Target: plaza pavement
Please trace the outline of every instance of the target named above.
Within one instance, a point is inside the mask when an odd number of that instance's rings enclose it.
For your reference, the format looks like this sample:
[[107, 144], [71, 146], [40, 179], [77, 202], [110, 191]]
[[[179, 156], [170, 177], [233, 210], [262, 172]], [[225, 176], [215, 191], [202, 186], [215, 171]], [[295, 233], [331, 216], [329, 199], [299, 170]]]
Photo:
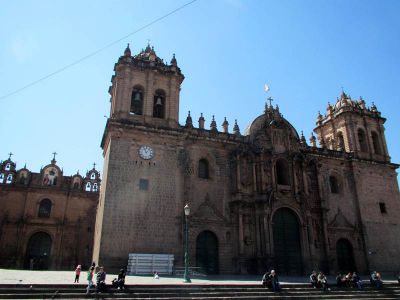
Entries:
[[[26, 270], [0, 269], [0, 284], [74, 284], [75, 274], [74, 270], [68, 271], [32, 271]], [[216, 284], [237, 284], [243, 285], [247, 284], [252, 285], [257, 284], [261, 284], [261, 276], [247, 275], [216, 275], [202, 278], [191, 278], [193, 284], [209, 285]], [[129, 285], [135, 284], [152, 285], [164, 285], [183, 284], [183, 277], [167, 276], [161, 275], [159, 279], [155, 279], [151, 276], [132, 276], [128, 275], [126, 278], [126, 284]], [[282, 284], [289, 283], [308, 283], [309, 279], [308, 276], [302, 276], [292, 277], [280, 276], [280, 281]], [[75, 285], [87, 285], [86, 275], [86, 271], [81, 271], [80, 282]], [[112, 279], [118, 276], [115, 274], [107, 274], [106, 281], [107, 284], [111, 284]], [[393, 276], [383, 278], [385, 282], [397, 282]], [[329, 282], [334, 282], [334, 276], [328, 276]], [[362, 276], [362, 280], [368, 280], [368, 276]]]
[[[68, 271], [32, 271], [26, 270], [0, 269], [0, 284], [74, 284], [75, 273], [74, 270]], [[220, 275], [216, 276], [212, 276], [191, 278], [193, 284], [257, 284], [261, 283], [261, 276], [247, 275], [246, 276], [240, 275]], [[160, 285], [165, 284], [183, 284], [183, 277], [167, 276], [160, 275], [160, 279], [155, 279], [151, 276], [134, 276], [126, 275], [126, 285], [137, 284]], [[291, 278], [280, 277], [282, 283], [287, 282], [304, 283], [308, 282], [308, 277], [289, 277]], [[86, 275], [86, 271], [82, 271], [80, 277], [79, 285], [87, 285]], [[107, 274], [106, 280], [107, 284], [111, 284], [112, 279], [118, 276], [115, 274]]]

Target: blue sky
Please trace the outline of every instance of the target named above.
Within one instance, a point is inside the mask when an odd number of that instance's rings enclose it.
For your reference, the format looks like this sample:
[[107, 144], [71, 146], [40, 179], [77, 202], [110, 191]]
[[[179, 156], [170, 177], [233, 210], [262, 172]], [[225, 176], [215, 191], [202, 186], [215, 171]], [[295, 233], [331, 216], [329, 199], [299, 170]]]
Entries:
[[[254, 119], [263, 112], [266, 96], [263, 87], [266, 82], [272, 87], [268, 96], [272, 96], [283, 114], [299, 132], [303, 130], [307, 139], [314, 127], [318, 110], [325, 112], [328, 100], [333, 104], [343, 88], [353, 98], [363, 97], [369, 106], [374, 102], [387, 120], [385, 125], [388, 148], [393, 162], [400, 162], [398, 94], [400, 62], [400, 1], [349, 1], [341, 0], [329, 1], [285, 0], [279, 1], [199, 0], [184, 9], [66, 70], [14, 95], [1, 99], [0, 138], [0, 159], [5, 160], [11, 151], [19, 169], [26, 163], [30, 170], [37, 172], [52, 159], [52, 152], [56, 151], [58, 164], [64, 169], [64, 175], [73, 175], [78, 169], [83, 174], [95, 161], [102, 170], [103, 161], [100, 143], [110, 106], [108, 92], [114, 64], [129, 42], [134, 55], [146, 46], [148, 38], [160, 57], [169, 61], [174, 53], [186, 78], [182, 85], [179, 121], [183, 124], [189, 109], [195, 122], [203, 111], [208, 127], [214, 114], [219, 127], [226, 116], [231, 129], [236, 118], [242, 131]], [[157, 18], [188, 2], [179, 0], [141, 1], [4, 1], [0, 13], [0, 98], [73, 62], [134, 31]]]

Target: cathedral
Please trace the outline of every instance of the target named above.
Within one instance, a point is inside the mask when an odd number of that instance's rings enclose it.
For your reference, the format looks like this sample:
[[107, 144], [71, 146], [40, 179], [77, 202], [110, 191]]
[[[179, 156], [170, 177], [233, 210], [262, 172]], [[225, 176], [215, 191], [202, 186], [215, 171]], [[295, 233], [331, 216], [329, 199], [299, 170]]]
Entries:
[[363, 99], [353, 100], [343, 92], [334, 105], [328, 105], [326, 113], [318, 115], [315, 129], [309, 144], [283, 116], [278, 107], [267, 104], [260, 108], [260, 114], [242, 134], [236, 122], [231, 133], [225, 118], [220, 131], [214, 117], [207, 129], [203, 115], [195, 124], [189, 112], [184, 125], [179, 124], [179, 94], [184, 77], [174, 56], [169, 64], [160, 59], [149, 45], [137, 55], [132, 55], [129, 46], [115, 65], [110, 87], [111, 107], [101, 144], [104, 157], [103, 181], [97, 210], [93, 260], [115, 269], [126, 264], [128, 253], [155, 253], [174, 254], [175, 266], [184, 266], [184, 205], [190, 206], [188, 243], [191, 266], [200, 268], [205, 273], [258, 274], [273, 266], [281, 274], [303, 274], [316, 268], [330, 272], [352, 270], [363, 272], [373, 269], [396, 272], [399, 268], [391, 259], [400, 255], [400, 203], [396, 170], [398, 165], [391, 163], [385, 140], [383, 118], [375, 105], [368, 107]]
[[[96, 262], [112, 272], [127, 264], [129, 253], [173, 255], [175, 268], [184, 266], [185, 220], [188, 224], [188, 249], [190, 265], [207, 274], [260, 274], [273, 267], [282, 275], [304, 275], [314, 269], [332, 273], [339, 271], [356, 271], [363, 273], [374, 269], [386, 272], [397, 272], [400, 268], [399, 261], [391, 259], [400, 255], [400, 202], [396, 170], [399, 165], [391, 163], [384, 135], [385, 119], [374, 104], [368, 107], [362, 98], [355, 100], [343, 92], [333, 106], [329, 104], [325, 114], [318, 113], [315, 129], [308, 142], [283, 116], [278, 106], [273, 107], [270, 102], [260, 109], [260, 113], [242, 133], [236, 121], [231, 132], [226, 118], [219, 127], [214, 118], [208, 127], [202, 114], [197, 121], [188, 113], [185, 124], [179, 124], [179, 106], [181, 85], [184, 79], [174, 54], [169, 64], [157, 56], [154, 48], [149, 45], [138, 54], [132, 55], [129, 45], [116, 64], [109, 89], [111, 106], [101, 143], [104, 159], [101, 188], [99, 174], [94, 168], [85, 176], [61, 177], [62, 172], [54, 161], [35, 175], [24, 169], [17, 171], [10, 158], [1, 164], [0, 199], [2, 205], [0, 226], [0, 265], [28, 268], [34, 257], [32, 247], [41, 248], [40, 243], [30, 246], [33, 236], [39, 232], [49, 234], [48, 249], [52, 259], [47, 260], [51, 269], [70, 268], [79, 259]], [[40, 217], [43, 199], [51, 199], [58, 217], [52, 221]], [[190, 206], [190, 215], [185, 218], [184, 205]], [[20, 182], [21, 172], [27, 172], [24, 184]], [[68, 235], [73, 241], [64, 247]]]

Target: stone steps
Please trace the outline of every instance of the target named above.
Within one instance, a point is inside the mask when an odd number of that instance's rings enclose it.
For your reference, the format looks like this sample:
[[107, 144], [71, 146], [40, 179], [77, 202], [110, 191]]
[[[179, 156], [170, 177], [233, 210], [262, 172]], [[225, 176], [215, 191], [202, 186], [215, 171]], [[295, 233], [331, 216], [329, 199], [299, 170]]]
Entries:
[[374, 289], [367, 285], [362, 291], [355, 289], [338, 289], [334, 286], [331, 291], [325, 292], [319, 289], [312, 289], [309, 284], [286, 284], [282, 285], [283, 293], [274, 293], [267, 289], [260, 287], [260, 285], [199, 285], [193, 284], [171, 285], [130, 285], [123, 291], [110, 288], [107, 293], [99, 294], [92, 293], [86, 297], [86, 290], [84, 285], [70, 285], [66, 284], [60, 285], [31, 285], [12, 285], [0, 285], [0, 299], [100, 299], [124, 299], [147, 300], [152, 299], [156, 300], [189, 299], [203, 300], [252, 299], [340, 299], [400, 299], [400, 288], [398, 284], [385, 284], [384, 289], [379, 291]]

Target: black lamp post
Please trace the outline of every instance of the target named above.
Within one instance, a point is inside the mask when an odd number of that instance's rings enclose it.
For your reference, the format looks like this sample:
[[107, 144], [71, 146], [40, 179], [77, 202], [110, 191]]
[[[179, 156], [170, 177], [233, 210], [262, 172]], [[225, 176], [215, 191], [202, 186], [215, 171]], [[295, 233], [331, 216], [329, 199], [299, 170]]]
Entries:
[[190, 213], [190, 209], [188, 204], [186, 204], [184, 208], [185, 218], [185, 257], [184, 264], [185, 262], [184, 281], [186, 283], [191, 283], [191, 281], [189, 277], [189, 263], [188, 244], [188, 217]]

